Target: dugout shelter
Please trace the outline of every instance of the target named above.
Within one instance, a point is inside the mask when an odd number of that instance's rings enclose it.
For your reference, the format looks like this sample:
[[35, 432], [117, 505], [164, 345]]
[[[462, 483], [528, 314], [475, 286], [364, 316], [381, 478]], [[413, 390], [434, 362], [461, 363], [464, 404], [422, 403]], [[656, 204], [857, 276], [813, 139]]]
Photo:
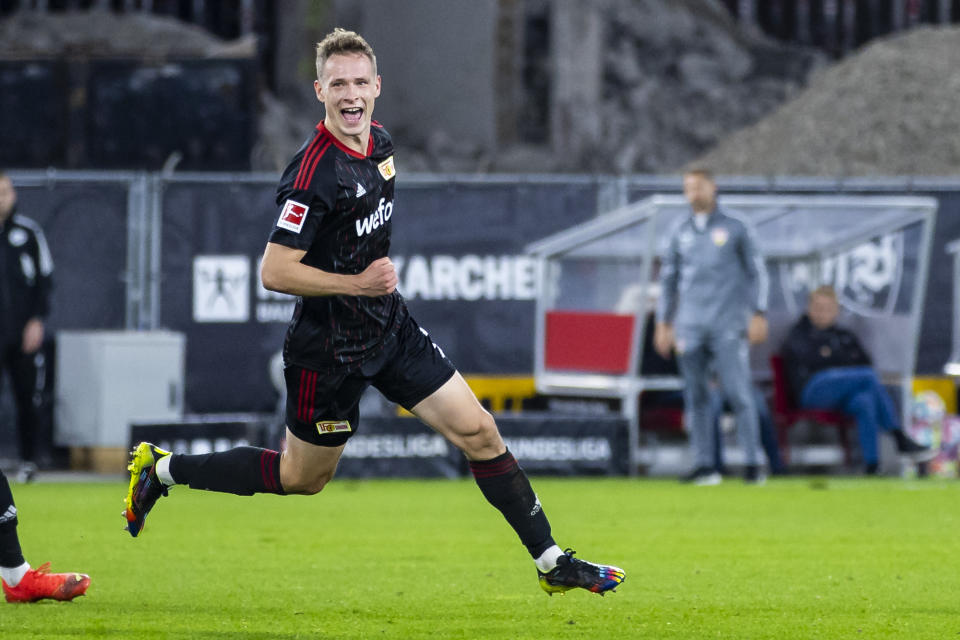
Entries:
[[[836, 288], [842, 309], [840, 322], [855, 331], [870, 353], [883, 379], [908, 394], [916, 360], [937, 202], [936, 198], [901, 196], [727, 194], [719, 196], [720, 206], [747, 219], [753, 226], [770, 275], [769, 340], [751, 349], [751, 365], [758, 380], [770, 378], [770, 358], [779, 348], [789, 328], [804, 311], [809, 291], [823, 283]], [[615, 399], [629, 423], [630, 471], [635, 474], [645, 459], [640, 437], [639, 397], [644, 391], [682, 389], [679, 376], [648, 371], [644, 352], [645, 334], [656, 305], [660, 264], [671, 230], [689, 214], [689, 207], [682, 195], [656, 194], [529, 244], [525, 250], [537, 258], [539, 285], [536, 307], [534, 370], [537, 390], [545, 395]]]
[[949, 359], [944, 366], [944, 372], [951, 376], [960, 377], [960, 238], [949, 243], [946, 248], [947, 253], [951, 255], [952, 261], [952, 296], [953, 310], [951, 328], [951, 351]]

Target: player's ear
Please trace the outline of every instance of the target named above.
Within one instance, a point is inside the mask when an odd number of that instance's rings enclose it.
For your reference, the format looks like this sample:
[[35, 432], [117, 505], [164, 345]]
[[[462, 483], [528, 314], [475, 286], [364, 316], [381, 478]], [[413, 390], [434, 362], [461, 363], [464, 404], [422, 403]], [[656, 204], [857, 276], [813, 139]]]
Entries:
[[324, 102], [323, 89], [322, 85], [319, 80], [314, 80], [314, 87], [317, 98], [321, 103]]
[[375, 81], [375, 97], [379, 97], [381, 89], [381, 76], [377, 74]]

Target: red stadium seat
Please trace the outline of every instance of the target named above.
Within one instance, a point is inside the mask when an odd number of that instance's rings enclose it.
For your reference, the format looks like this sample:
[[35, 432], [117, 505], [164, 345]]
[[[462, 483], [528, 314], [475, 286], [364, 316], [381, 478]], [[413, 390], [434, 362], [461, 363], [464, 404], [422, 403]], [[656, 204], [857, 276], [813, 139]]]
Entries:
[[847, 466], [852, 465], [852, 452], [847, 431], [855, 426], [853, 418], [841, 412], [831, 410], [805, 409], [796, 407], [791, 396], [784, 370], [784, 364], [781, 356], [773, 355], [770, 360], [773, 377], [774, 400], [773, 405], [773, 417], [778, 433], [778, 439], [784, 464], [788, 464], [790, 457], [789, 429], [797, 424], [805, 421], [835, 428], [844, 453], [844, 461]]
[[549, 370], [560, 370], [622, 375], [628, 373], [635, 321], [634, 315], [607, 313], [572, 311], [549, 311], [546, 315], [545, 367]]

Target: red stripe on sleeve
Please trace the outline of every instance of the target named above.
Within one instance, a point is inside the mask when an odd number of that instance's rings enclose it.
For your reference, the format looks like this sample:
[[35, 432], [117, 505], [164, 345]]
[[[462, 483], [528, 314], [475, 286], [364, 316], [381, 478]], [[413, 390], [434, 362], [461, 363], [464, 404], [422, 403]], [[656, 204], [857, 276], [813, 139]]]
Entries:
[[[301, 184], [298, 188], [295, 183], [295, 187], [301, 190], [306, 190], [309, 186], [316, 169], [317, 164], [331, 144], [328, 140], [319, 150], [309, 162], [309, 166], [307, 169], [307, 173], [303, 175], [303, 179]], [[304, 164], [301, 164], [301, 173], [303, 172]], [[297, 182], [301, 182], [299, 173]]]
[[301, 160], [300, 167], [296, 178], [294, 182], [294, 188], [298, 190], [302, 189], [303, 180], [309, 163], [314, 155], [322, 144], [324, 137], [322, 134], [315, 137], [306, 150]]

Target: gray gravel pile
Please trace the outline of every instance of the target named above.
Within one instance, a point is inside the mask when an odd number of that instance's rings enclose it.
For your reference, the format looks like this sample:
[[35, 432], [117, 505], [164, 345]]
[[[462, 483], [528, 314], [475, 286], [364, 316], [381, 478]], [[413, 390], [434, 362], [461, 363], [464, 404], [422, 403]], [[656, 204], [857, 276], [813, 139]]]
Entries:
[[618, 153], [611, 156], [609, 166], [593, 168], [617, 173], [632, 172], [660, 173], [675, 170], [722, 140], [727, 134], [759, 120], [800, 90], [811, 69], [823, 61], [823, 57], [809, 49], [783, 45], [746, 30], [732, 20], [719, 3], [696, 0], [612, 0], [607, 18], [609, 35], [605, 58], [605, 99], [602, 112], [605, 145], [618, 140]]
[[183, 23], [173, 18], [139, 13], [120, 15], [105, 11], [51, 13], [19, 11], [0, 22], [0, 58], [7, 59], [46, 57], [121, 57], [144, 58], [187, 57], [252, 57], [256, 52], [256, 42], [252, 37], [225, 42], [198, 26]]
[[735, 133], [697, 161], [724, 174], [846, 176], [894, 175], [956, 176], [960, 170], [960, 29], [925, 27], [872, 43], [858, 53], [837, 64], [813, 74], [805, 90], [758, 123]]

